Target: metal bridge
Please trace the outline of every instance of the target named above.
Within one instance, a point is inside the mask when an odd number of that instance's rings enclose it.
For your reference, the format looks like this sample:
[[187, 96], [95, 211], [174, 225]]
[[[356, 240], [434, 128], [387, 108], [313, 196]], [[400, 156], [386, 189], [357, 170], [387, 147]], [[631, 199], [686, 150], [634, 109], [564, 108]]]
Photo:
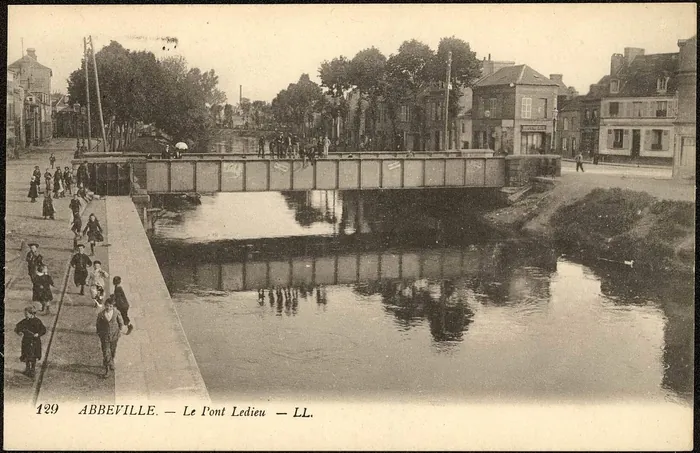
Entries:
[[492, 151], [472, 150], [468, 152], [437, 152], [423, 153], [387, 152], [336, 153], [317, 160], [313, 163], [299, 159], [278, 159], [262, 158], [247, 154], [186, 154], [180, 159], [148, 159], [143, 155], [126, 154], [110, 155], [94, 153], [73, 162], [88, 162], [93, 188], [99, 194], [133, 194], [135, 188], [139, 193], [158, 194], [330, 190], [356, 190], [442, 188], [498, 188], [519, 184], [533, 176], [558, 176], [561, 170], [560, 155], [493, 156]]

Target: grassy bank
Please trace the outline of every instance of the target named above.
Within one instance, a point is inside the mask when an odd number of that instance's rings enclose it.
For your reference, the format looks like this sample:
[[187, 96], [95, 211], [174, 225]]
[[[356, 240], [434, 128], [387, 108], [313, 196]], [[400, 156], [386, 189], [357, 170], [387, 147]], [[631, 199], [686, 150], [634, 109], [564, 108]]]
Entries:
[[616, 188], [609, 189], [597, 188], [572, 193], [565, 187], [558, 186], [550, 190], [536, 192], [509, 206], [487, 213], [483, 218], [488, 224], [499, 229], [519, 233], [523, 232], [555, 241], [562, 250], [586, 258], [633, 263], [634, 268], [659, 272], [673, 272], [686, 274], [694, 272], [695, 246], [695, 206], [693, 202], [660, 200], [647, 193]]

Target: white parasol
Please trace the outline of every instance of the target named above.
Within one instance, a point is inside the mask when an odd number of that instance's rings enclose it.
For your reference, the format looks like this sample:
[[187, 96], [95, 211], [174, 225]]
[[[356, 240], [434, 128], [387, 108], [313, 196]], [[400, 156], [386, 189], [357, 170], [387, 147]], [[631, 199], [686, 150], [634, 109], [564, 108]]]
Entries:
[[175, 146], [176, 149], [183, 150], [187, 150], [188, 148], [187, 144], [183, 142], [178, 142]]

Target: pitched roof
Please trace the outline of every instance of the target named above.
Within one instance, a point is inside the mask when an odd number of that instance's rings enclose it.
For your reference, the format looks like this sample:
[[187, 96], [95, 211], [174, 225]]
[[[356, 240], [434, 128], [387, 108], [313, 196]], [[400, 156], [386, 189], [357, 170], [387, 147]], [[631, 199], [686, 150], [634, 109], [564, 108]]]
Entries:
[[479, 87], [505, 85], [513, 84], [518, 85], [558, 86], [559, 85], [523, 63], [522, 65], [511, 66], [502, 68], [494, 73], [479, 80], [475, 86]]
[[18, 69], [26, 65], [42, 69], [46, 69], [50, 71], [52, 69], [41, 64], [28, 55], [25, 55], [8, 66], [8, 69]]
[[679, 53], [667, 53], [661, 54], [642, 55], [638, 56], [628, 65], [622, 67], [613, 78], [621, 80], [619, 92], [613, 95], [622, 97], [653, 96], [657, 95], [657, 80], [661, 77], [669, 77], [666, 93], [673, 93], [676, 89], [676, 79], [675, 74], [678, 68], [679, 58]]

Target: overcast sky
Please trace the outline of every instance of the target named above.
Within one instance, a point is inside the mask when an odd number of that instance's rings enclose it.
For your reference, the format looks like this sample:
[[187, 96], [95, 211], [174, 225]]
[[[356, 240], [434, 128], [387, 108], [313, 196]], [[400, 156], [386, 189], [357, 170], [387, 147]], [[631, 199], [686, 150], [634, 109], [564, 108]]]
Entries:
[[[39, 61], [53, 70], [52, 90], [66, 92], [68, 74], [79, 67], [83, 48], [82, 37], [91, 33], [97, 50], [113, 39], [132, 50], [151, 50], [159, 57], [175, 54], [183, 55], [190, 65], [205, 70], [214, 69], [219, 76], [219, 85], [233, 105], [239, 101], [239, 85], [243, 85], [243, 97], [269, 101], [282, 89], [306, 72], [318, 81], [317, 71], [320, 63], [340, 55], [351, 57], [364, 48], [375, 46], [388, 56], [396, 51], [403, 41], [415, 38], [436, 49], [441, 37], [453, 35], [467, 41], [480, 59], [489, 55], [495, 60], [508, 60], [527, 64], [543, 74], [562, 73], [566, 84], [585, 94], [589, 86], [609, 71], [610, 56], [626, 47], [642, 47], [649, 53], [678, 52], [677, 41], [696, 34], [696, 4], [647, 4], [423, 5], [272, 5], [42, 6], [10, 6], [8, 18], [8, 64], [21, 57], [23, 37], [24, 49], [34, 47]], [[165, 41], [164, 37], [177, 37], [177, 47]]]

